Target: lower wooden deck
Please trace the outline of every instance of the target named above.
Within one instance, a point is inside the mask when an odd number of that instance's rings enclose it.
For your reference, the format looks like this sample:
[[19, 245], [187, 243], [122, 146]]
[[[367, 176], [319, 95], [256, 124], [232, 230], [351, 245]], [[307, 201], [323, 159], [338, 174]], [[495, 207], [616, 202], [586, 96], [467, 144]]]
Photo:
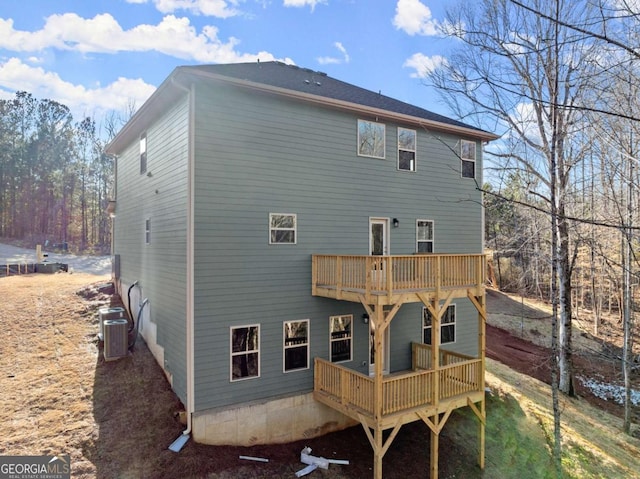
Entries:
[[371, 428], [387, 429], [440, 414], [484, 400], [484, 385], [481, 360], [446, 351], [441, 351], [441, 365], [436, 369], [428, 369], [428, 359], [431, 353], [428, 345], [414, 343], [412, 347], [415, 369], [385, 376], [382, 381], [382, 396], [380, 401], [376, 403], [375, 384], [374, 378], [318, 358], [315, 361], [314, 398]]

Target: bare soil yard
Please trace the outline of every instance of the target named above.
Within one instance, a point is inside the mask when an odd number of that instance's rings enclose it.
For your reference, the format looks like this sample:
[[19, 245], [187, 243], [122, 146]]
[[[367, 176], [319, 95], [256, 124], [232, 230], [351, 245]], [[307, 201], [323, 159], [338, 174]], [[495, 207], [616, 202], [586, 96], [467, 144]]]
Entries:
[[[71, 454], [73, 478], [258, 478], [291, 477], [304, 466], [299, 461], [300, 450], [306, 445], [324, 457], [350, 460], [350, 465], [315, 471], [308, 478], [341, 479], [371, 477], [372, 452], [361, 426], [318, 438], [290, 444], [244, 448], [203, 446], [190, 441], [178, 455], [166, 449], [185, 427], [174, 416], [182, 407], [143, 341], [139, 341], [132, 356], [113, 362], [104, 362], [97, 337], [97, 309], [106, 304], [118, 304], [119, 298], [113, 295], [105, 276], [65, 273], [53, 275], [29, 275], [0, 278], [0, 398], [4, 419], [0, 424], [0, 455]], [[483, 474], [476, 466], [476, 423], [471, 414], [453, 414], [442, 432], [440, 443], [440, 478], [536, 479], [547, 476], [548, 450], [545, 439], [550, 435], [549, 390], [543, 383], [489, 359], [487, 377], [488, 387], [487, 466]], [[587, 399], [563, 400], [568, 477], [638, 478], [640, 440], [619, 434], [620, 419], [588, 404], [602, 405], [586, 390], [578, 391]], [[534, 307], [523, 321], [520, 303], [505, 296], [489, 297], [491, 322], [516, 334], [506, 334], [499, 329], [488, 326], [488, 355], [544, 380], [547, 352], [542, 341], [538, 347], [522, 339], [541, 338], [547, 315]], [[403, 427], [384, 459], [384, 478], [428, 477], [429, 430], [418, 422]], [[602, 361], [587, 360], [593, 374], [616, 375], [614, 368]], [[239, 455], [268, 457], [269, 463], [241, 461]], [[619, 414], [620, 407], [606, 408]]]

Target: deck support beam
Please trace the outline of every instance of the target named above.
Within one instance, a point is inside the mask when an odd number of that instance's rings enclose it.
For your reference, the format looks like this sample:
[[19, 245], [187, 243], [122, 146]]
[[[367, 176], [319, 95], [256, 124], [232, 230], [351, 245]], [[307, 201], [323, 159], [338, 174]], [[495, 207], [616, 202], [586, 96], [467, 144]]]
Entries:
[[480, 386], [483, 392], [482, 400], [480, 402], [480, 409], [477, 408], [474, 403], [467, 399], [468, 404], [479, 419], [478, 430], [479, 443], [478, 450], [478, 465], [483, 470], [485, 466], [485, 437], [486, 415], [486, 401], [484, 397], [486, 358], [485, 360], [486, 350], [486, 295], [476, 296], [473, 294], [472, 290], [468, 290], [467, 295], [469, 299], [478, 311], [478, 354], [482, 362], [480, 370], [481, 370]]
[[430, 452], [430, 479], [438, 479], [438, 470], [439, 448], [439, 415], [437, 414], [433, 416], [432, 422], [436, 430], [431, 429]]
[[480, 408], [477, 407], [475, 403], [472, 402], [470, 398], [467, 398], [467, 404], [471, 409], [474, 413], [478, 419], [478, 435], [479, 439], [478, 458], [478, 464], [481, 469], [484, 469], [485, 465], [485, 434], [486, 418], [485, 401], [483, 398], [480, 402]]

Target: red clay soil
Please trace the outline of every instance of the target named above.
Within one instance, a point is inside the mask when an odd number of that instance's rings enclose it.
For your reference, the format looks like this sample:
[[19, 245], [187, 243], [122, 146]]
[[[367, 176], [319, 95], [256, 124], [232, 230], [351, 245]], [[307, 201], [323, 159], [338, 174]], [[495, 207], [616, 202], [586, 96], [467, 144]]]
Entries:
[[[551, 383], [551, 349], [537, 345], [516, 336], [511, 332], [486, 324], [486, 357], [496, 360], [519, 372], [549, 384]], [[594, 378], [603, 383], [611, 383], [620, 384], [621, 376], [620, 362], [606, 359], [601, 355], [586, 351], [575, 351], [572, 356], [573, 364], [574, 390], [576, 395], [582, 397], [590, 403], [618, 417], [624, 417], [624, 410], [622, 406], [596, 397], [593, 393], [578, 380], [576, 376]], [[510, 301], [500, 293], [488, 290], [488, 311], [489, 315], [498, 308], [506, 308], [510, 307], [505, 301]], [[528, 319], [549, 320], [548, 316], [535, 309], [529, 308], [527, 312]], [[515, 303], [511, 307], [519, 308], [519, 304]], [[581, 334], [576, 329], [573, 334]]]

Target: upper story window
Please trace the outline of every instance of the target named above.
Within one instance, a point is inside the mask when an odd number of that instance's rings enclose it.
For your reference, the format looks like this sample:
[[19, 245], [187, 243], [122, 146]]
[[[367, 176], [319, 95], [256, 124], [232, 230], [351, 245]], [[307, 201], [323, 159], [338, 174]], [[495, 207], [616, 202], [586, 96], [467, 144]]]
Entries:
[[[440, 344], [455, 343], [455, 334], [456, 312], [455, 305], [449, 305], [442, 316], [440, 324]], [[428, 344], [432, 344], [432, 323], [433, 317], [430, 312], [426, 307], [423, 307], [423, 343]]]
[[465, 140], [461, 140], [461, 176], [464, 178], [475, 178], [476, 152], [476, 143], [472, 141]]
[[358, 155], [384, 159], [385, 157], [385, 126], [384, 124], [363, 120], [358, 120]]
[[296, 244], [297, 218], [295, 214], [290, 214], [270, 213], [269, 218], [269, 244]]
[[146, 173], [147, 169], [147, 137], [145, 131], [140, 137], [139, 147], [140, 151], [140, 174]]
[[230, 333], [231, 351], [231, 381], [253, 378], [260, 376], [259, 365], [260, 342], [259, 339], [259, 325], [250, 325], [252, 326], [231, 327]]
[[292, 321], [284, 322], [284, 372], [303, 369], [308, 369], [309, 365], [309, 320], [300, 320], [298, 321]]
[[431, 220], [417, 220], [416, 227], [416, 251], [419, 253], [433, 253], [434, 249], [434, 222]]
[[350, 361], [352, 358], [352, 331], [353, 315], [343, 315], [339, 316], [334, 316], [330, 317], [330, 358], [331, 362], [335, 362]]
[[416, 131], [414, 130], [403, 128], [398, 128], [398, 169], [406, 171], [416, 171]]

